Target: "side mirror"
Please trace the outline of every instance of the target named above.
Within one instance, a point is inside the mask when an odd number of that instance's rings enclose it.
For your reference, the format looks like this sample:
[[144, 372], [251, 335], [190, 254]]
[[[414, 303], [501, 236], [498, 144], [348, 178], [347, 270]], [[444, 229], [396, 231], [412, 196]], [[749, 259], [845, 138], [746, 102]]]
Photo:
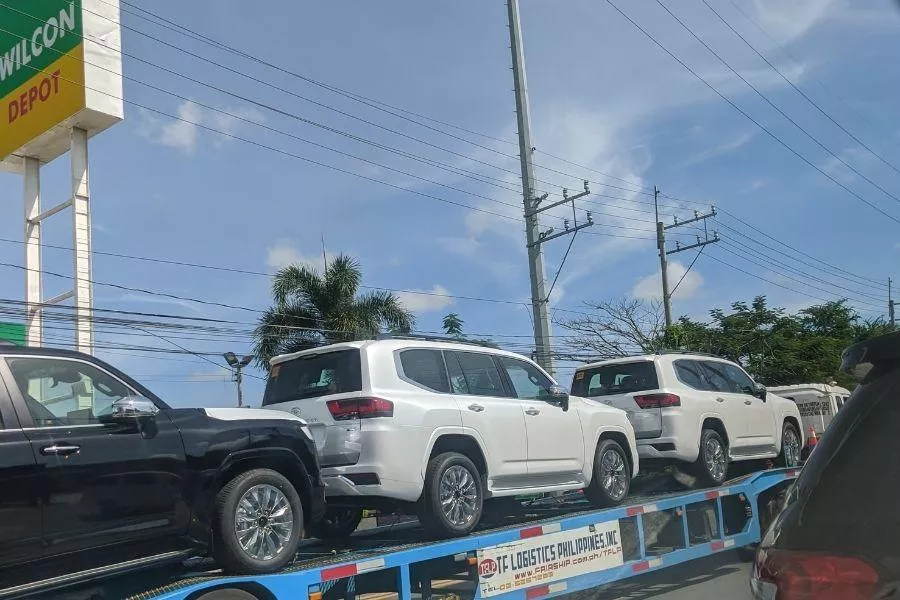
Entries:
[[159, 411], [158, 407], [149, 399], [141, 396], [126, 396], [114, 402], [111, 407], [111, 413], [108, 417], [109, 420], [115, 422], [132, 422], [141, 418], [154, 418]]
[[765, 402], [767, 395], [767, 390], [765, 386], [756, 382], [754, 390], [753, 395], [758, 398]]
[[566, 389], [560, 386], [554, 385], [542, 390], [542, 399], [551, 404], [561, 407], [563, 411], [567, 411], [569, 407], [569, 395]]

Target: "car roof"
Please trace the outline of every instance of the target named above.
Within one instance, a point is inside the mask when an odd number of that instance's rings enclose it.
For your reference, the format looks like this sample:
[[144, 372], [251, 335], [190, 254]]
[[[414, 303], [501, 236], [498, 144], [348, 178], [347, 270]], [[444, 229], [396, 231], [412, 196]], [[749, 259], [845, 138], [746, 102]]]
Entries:
[[653, 354], [637, 355], [607, 359], [590, 363], [577, 367], [576, 371], [603, 366], [628, 363], [641, 362], [654, 362], [663, 358], [691, 358], [708, 360], [712, 360], [720, 362], [734, 363], [726, 358], [710, 354], [689, 352], [664, 352], [657, 354]]
[[819, 383], [815, 383], [813, 384], [798, 384], [779, 386], [767, 386], [767, 390], [774, 392], [798, 392], [808, 390], [819, 392], [836, 392], [849, 394], [851, 392], [845, 388], [839, 386]]
[[519, 359], [531, 360], [527, 356], [504, 350], [491, 347], [476, 343], [410, 338], [389, 339], [343, 342], [318, 347], [293, 353], [275, 356], [270, 361], [270, 365], [280, 364], [296, 358], [349, 349], [382, 349], [389, 352], [410, 348], [425, 349], [453, 350], [467, 352], [479, 352]]
[[5, 356], [28, 356], [35, 355], [82, 359], [96, 359], [92, 356], [78, 351], [59, 348], [23, 346], [0, 344], [0, 355]]

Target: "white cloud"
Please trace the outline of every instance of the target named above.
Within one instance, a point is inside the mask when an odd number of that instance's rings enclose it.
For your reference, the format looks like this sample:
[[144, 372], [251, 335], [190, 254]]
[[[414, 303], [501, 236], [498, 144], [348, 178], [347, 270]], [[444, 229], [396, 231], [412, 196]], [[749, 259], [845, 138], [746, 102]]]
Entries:
[[[670, 262], [667, 266], [667, 272], [670, 290], [676, 289], [671, 297], [683, 300], [694, 297], [704, 283], [702, 275], [693, 268], [685, 277], [686, 267], [678, 262]], [[632, 289], [632, 296], [639, 299], [648, 300], [662, 298], [661, 281], [661, 270], [658, 271], [639, 280]], [[684, 277], [680, 284], [677, 283]]]
[[709, 148], [698, 153], [686, 161], [684, 166], [690, 166], [702, 163], [733, 152], [741, 148], [754, 138], [755, 132], [745, 132], [737, 137], [716, 146]]
[[327, 251], [324, 256], [321, 254], [308, 256], [304, 254], [295, 246], [288, 241], [284, 240], [280, 240], [273, 245], [267, 248], [266, 265], [271, 268], [276, 270], [281, 269], [293, 264], [309, 267], [319, 272], [324, 272], [326, 256], [329, 261], [336, 259], [337, 256]]
[[453, 304], [454, 300], [449, 294], [448, 290], [442, 286], [435, 284], [431, 290], [414, 290], [399, 292], [396, 295], [402, 304], [409, 310], [416, 313], [430, 312], [439, 311]]
[[189, 100], [177, 106], [177, 115], [179, 119], [167, 120], [146, 110], [139, 111], [141, 116], [137, 128], [138, 134], [153, 142], [174, 149], [188, 155], [194, 154], [198, 148], [200, 138], [199, 134], [206, 126], [226, 135], [214, 134], [213, 147], [220, 148], [230, 139], [226, 136], [237, 134], [242, 127], [250, 126], [245, 120], [260, 123], [265, 121], [264, 115], [258, 110], [252, 107], [224, 108], [219, 112], [205, 108]]

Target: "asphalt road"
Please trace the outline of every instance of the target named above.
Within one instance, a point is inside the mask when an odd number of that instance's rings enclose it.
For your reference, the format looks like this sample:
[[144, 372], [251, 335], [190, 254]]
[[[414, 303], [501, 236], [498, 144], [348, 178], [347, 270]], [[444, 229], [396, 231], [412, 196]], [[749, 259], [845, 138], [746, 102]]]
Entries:
[[749, 585], [751, 563], [743, 561], [737, 551], [719, 553], [710, 557], [693, 561], [636, 577], [615, 584], [564, 596], [568, 600], [752, 600]]

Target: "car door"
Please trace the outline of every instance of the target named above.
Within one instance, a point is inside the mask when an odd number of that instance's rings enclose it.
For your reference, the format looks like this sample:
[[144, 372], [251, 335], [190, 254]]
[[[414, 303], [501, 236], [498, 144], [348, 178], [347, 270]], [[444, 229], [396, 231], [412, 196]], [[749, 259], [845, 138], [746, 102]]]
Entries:
[[[42, 556], [41, 535], [41, 506], [38, 482], [38, 467], [33, 455], [30, 443], [21, 430], [6, 387], [0, 378], [0, 491], [0, 565], [1, 569], [37, 559]], [[0, 583], [5, 578], [0, 575]]]
[[4, 375], [25, 434], [39, 468], [43, 526], [43, 542], [49, 554], [59, 554], [113, 544], [126, 544], [157, 537], [163, 546], [180, 542], [178, 536], [185, 534], [190, 520], [190, 507], [187, 503], [185, 456], [180, 433], [167, 416], [165, 407], [155, 416], [128, 424], [103, 418], [109, 414], [114, 401], [138, 393], [120, 379], [90, 362], [77, 358], [27, 355], [6, 358]]
[[743, 408], [744, 437], [746, 442], [746, 450], [748, 454], [772, 452], [775, 446], [776, 432], [776, 425], [773, 411], [767, 402], [753, 395], [757, 384], [737, 365], [726, 363], [715, 363], [720, 367], [732, 386], [733, 392], [740, 398]]
[[478, 352], [446, 351], [445, 356], [452, 391], [459, 406], [463, 426], [476, 432], [487, 456], [489, 477], [497, 488], [522, 486], [527, 475], [527, 443], [525, 417], [520, 400], [512, 396], [507, 390], [499, 369], [491, 354]]
[[527, 439], [528, 473], [534, 484], [549, 483], [557, 476], [562, 482], [571, 478], [566, 476], [582, 471], [584, 459], [584, 441], [578, 411], [563, 409], [540, 398], [554, 383], [550, 378], [534, 365], [526, 361], [504, 356], [496, 357], [520, 403], [525, 419]]
[[728, 435], [728, 444], [732, 453], [740, 453], [742, 448], [746, 443], [745, 436], [746, 426], [743, 422], [744, 414], [744, 400], [740, 395], [733, 393], [732, 385], [721, 368], [722, 363], [708, 360], [691, 361], [702, 369], [708, 399], [707, 406], [717, 414], [724, 424]]

